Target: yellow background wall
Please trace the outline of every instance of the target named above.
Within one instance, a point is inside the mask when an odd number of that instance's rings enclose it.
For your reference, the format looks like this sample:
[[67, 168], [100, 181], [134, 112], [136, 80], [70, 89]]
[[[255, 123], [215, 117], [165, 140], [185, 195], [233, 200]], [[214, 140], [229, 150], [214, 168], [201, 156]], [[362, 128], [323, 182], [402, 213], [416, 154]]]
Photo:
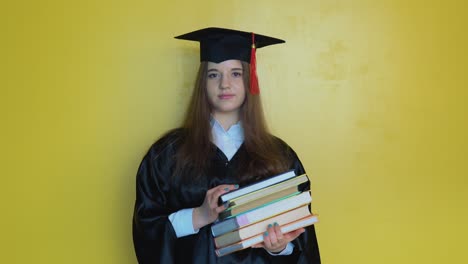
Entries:
[[287, 43], [258, 51], [259, 73], [265, 108], [273, 131], [296, 149], [313, 180], [314, 209], [322, 217], [317, 229], [323, 263], [466, 263], [467, 201], [467, 73], [466, 1], [350, 1], [326, 0], [292, 1], [172, 1], [11, 1], [0, 8], [1, 33], [1, 131], [1, 206], [0, 263], [136, 263], [131, 240], [131, 220], [134, 197], [134, 178], [139, 162], [151, 143], [165, 131], [178, 125], [190, 92], [198, 62], [197, 44], [174, 40], [173, 36], [204, 27], [217, 26], [253, 31], [286, 39]]

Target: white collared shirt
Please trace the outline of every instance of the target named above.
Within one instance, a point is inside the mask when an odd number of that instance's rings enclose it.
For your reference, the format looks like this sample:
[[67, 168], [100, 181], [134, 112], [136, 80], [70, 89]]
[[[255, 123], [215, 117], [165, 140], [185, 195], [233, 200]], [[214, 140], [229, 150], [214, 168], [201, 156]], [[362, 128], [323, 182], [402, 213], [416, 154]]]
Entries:
[[244, 134], [242, 126], [240, 122], [233, 125], [226, 131], [216, 119], [211, 118], [210, 122], [212, 127], [211, 134], [212, 132], [212, 142], [224, 153], [228, 160], [231, 160], [244, 141]]

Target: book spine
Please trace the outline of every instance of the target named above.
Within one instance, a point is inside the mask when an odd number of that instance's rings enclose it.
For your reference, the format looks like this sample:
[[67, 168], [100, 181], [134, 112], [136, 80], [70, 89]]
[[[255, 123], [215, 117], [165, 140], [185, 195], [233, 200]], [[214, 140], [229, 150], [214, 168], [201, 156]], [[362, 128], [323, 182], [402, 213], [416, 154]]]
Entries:
[[237, 251], [247, 248], [263, 241], [263, 235], [260, 235], [249, 239], [248, 243], [241, 243], [228, 246], [223, 248], [218, 249], [214, 250], [218, 257], [224, 256], [234, 252]]
[[231, 210], [228, 210], [224, 211], [220, 213], [219, 214], [218, 219], [221, 221], [223, 221], [228, 218], [232, 216], [233, 216], [233, 211]]
[[242, 240], [243, 239], [241, 236], [240, 232], [233, 231], [223, 235], [215, 238], [214, 240], [215, 242], [215, 246], [218, 248], [224, 247], [228, 245], [233, 244]]
[[231, 218], [221, 222], [220, 222], [211, 226], [212, 235], [215, 237], [219, 236], [226, 233], [237, 229], [238, 227], [239, 229], [239, 225], [236, 218]]

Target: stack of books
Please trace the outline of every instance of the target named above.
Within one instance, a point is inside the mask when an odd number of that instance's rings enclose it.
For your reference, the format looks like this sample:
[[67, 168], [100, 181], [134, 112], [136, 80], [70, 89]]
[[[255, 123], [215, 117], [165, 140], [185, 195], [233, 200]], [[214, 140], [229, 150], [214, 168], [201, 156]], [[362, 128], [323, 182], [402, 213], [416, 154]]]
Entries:
[[218, 221], [210, 227], [211, 229], [216, 247], [216, 255], [222, 256], [250, 247], [263, 241], [263, 233], [266, 231], [269, 224], [278, 223], [281, 227], [282, 233], [287, 233], [306, 226], [312, 225], [318, 221], [317, 217], [310, 212], [309, 207], [312, 199], [309, 190], [310, 183], [307, 174], [296, 176], [293, 170], [225, 194], [220, 197], [219, 204], [227, 204], [227, 209], [219, 214]]

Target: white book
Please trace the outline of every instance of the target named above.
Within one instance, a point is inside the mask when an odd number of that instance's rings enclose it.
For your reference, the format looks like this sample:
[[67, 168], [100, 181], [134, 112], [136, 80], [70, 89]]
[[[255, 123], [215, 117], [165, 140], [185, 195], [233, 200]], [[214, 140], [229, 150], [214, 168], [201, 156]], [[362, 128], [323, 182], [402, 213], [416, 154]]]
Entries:
[[309, 181], [309, 177], [305, 174], [301, 174], [303, 175], [296, 176], [292, 178], [270, 186], [247, 194], [234, 199], [229, 200], [229, 207], [239, 206], [240, 205], [263, 198], [263, 197], [271, 195], [285, 190], [292, 187], [296, 187], [296, 190], [301, 192], [306, 190], [306, 188], [299, 188], [299, 185]]
[[292, 170], [285, 173], [266, 179], [254, 184], [243, 187], [237, 190], [232, 191], [221, 196], [220, 199], [220, 203], [224, 203], [230, 200], [241, 196], [260, 189], [270, 186], [283, 181], [287, 180], [296, 176], [295, 172]]

